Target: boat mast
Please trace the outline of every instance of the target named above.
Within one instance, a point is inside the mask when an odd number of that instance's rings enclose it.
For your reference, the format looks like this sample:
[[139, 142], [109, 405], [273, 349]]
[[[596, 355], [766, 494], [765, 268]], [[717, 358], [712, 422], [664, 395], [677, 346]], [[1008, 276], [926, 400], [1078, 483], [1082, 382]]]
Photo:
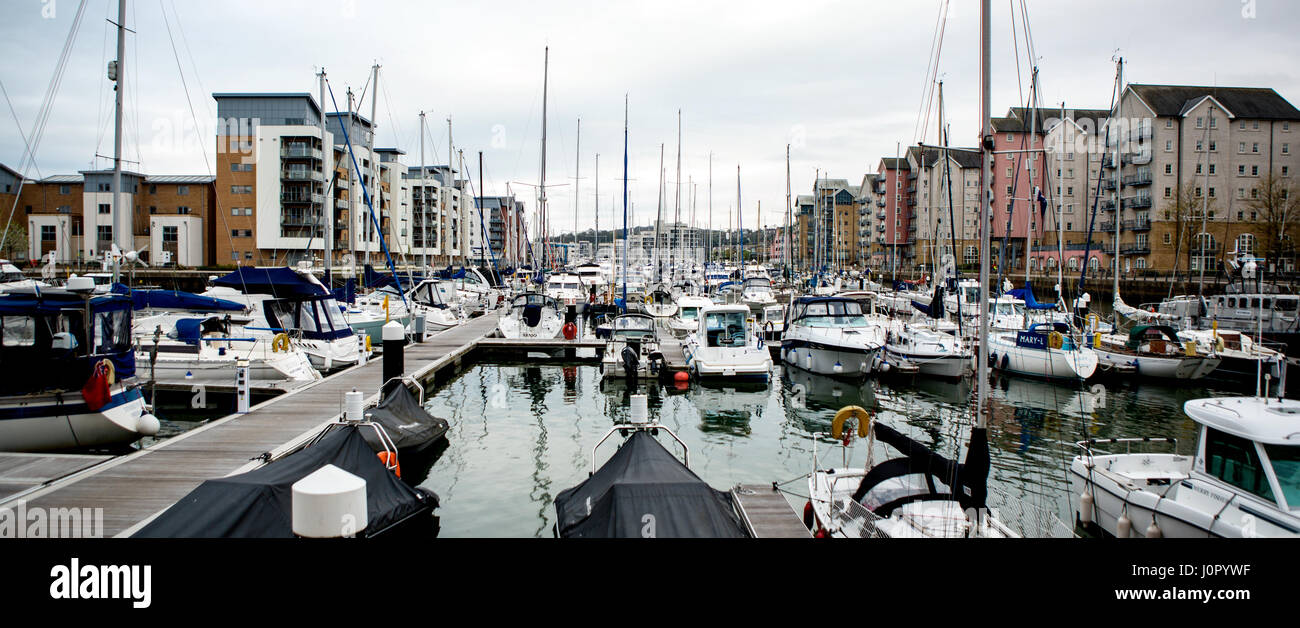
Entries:
[[539, 240], [543, 246], [542, 268], [546, 268], [550, 259], [550, 252], [546, 238], [548, 234], [548, 221], [545, 189], [547, 121], [547, 97], [549, 58], [549, 45], [544, 50], [544, 73], [541, 150], [541, 161], [538, 192]]
[[[1029, 210], [1028, 217], [1032, 223], [1036, 223], [1033, 218], [1033, 213], [1038, 203], [1038, 195], [1034, 185], [1036, 169], [1039, 163], [1034, 147], [1034, 143], [1037, 133], [1036, 123], [1038, 106], [1037, 81], [1038, 67], [1034, 67], [1031, 73], [1029, 126], [1027, 135], [1029, 139], [1029, 153], [1026, 158], [1029, 168], [1029, 183], [1028, 187], [1032, 198], [1028, 204]], [[1027, 233], [1024, 253], [1025, 279], [1025, 287], [1029, 286], [1029, 262], [1032, 245], [1037, 229], [1029, 229]]]
[[740, 166], [738, 163], [737, 170], [737, 226], [739, 234], [739, 267], [741, 274], [740, 279], [744, 280], [744, 262], [743, 258], [744, 246], [743, 217], [743, 206], [741, 199]]
[[980, 272], [980, 323], [977, 386], [977, 415], [967, 454], [967, 464], [975, 480], [969, 485], [971, 492], [970, 501], [978, 517], [982, 517], [986, 499], [988, 464], [987, 430], [989, 419], [985, 405], [988, 393], [988, 338], [990, 326], [988, 297], [989, 291], [989, 240], [991, 224], [990, 202], [992, 178], [993, 136], [991, 125], [990, 72], [991, 0], [981, 0], [980, 34], [981, 38], [980, 93], [980, 113], [982, 158], [982, 182], [980, 198], [980, 231], [981, 235]]
[[599, 162], [599, 153], [595, 154], [594, 178], [595, 200], [595, 228], [593, 238], [592, 260], [596, 263], [599, 258]]
[[[1121, 111], [1123, 83], [1122, 74], [1123, 61], [1121, 57], [1117, 63], [1117, 83], [1116, 88], [1119, 92], [1121, 97], [1116, 99], [1115, 106], [1115, 112], [1110, 121], [1116, 129], [1116, 138], [1114, 156], [1114, 174], [1116, 186], [1114, 198], [1115, 214], [1114, 260], [1113, 296], [1117, 296], [1121, 293], [1119, 280], [1120, 272], [1120, 249], [1122, 202], [1122, 156], [1120, 150], [1121, 141], [1118, 130], [1118, 119]], [[1114, 315], [1114, 322], [1117, 327], [1120, 321], [1117, 311]]]
[[[1058, 188], [1058, 200], [1056, 218], [1058, 233], [1058, 255], [1057, 264], [1058, 276], [1057, 289], [1058, 299], [1067, 313], [1071, 312], [1070, 304], [1064, 301], [1063, 269], [1064, 265], [1063, 252], [1063, 218], [1064, 206], [1063, 185], [1059, 173], [1057, 178]], [[1065, 104], [1062, 100], [1058, 127], [1060, 131], [1058, 142], [1058, 151], [1062, 152], [1067, 148], [1062, 144], [1065, 140], [1066, 124]], [[1087, 259], [1082, 261], [1086, 273]], [[1046, 159], [1046, 150], [1044, 155]]]
[[[332, 290], [331, 262], [334, 239], [334, 208], [332, 199], [323, 198], [320, 219], [324, 224], [324, 250], [323, 259], [325, 283], [327, 287]], [[322, 150], [322, 165], [332, 162], [332, 147], [326, 144], [326, 117], [324, 112], [326, 84], [326, 73], [323, 66], [319, 74], [320, 110], [320, 120], [319, 127]], [[333, 179], [337, 186], [337, 178]]]
[[713, 243], [712, 214], [712, 159], [713, 153], [709, 152], [709, 164], [708, 168], [709, 172], [708, 187], [708, 235], [706, 249], [706, 270], [711, 259]]
[[574, 225], [575, 225], [573, 242], [575, 253], [578, 248], [578, 218], [580, 197], [579, 192], [580, 166], [580, 147], [581, 119], [577, 118], [577, 127], [575, 149], [575, 166], [574, 189]]
[[[681, 168], [681, 109], [677, 111], [678, 117], [677, 150], [676, 160], [675, 191], [675, 215], [673, 229], [669, 232], [677, 235], [677, 245], [680, 246], [682, 233], [680, 224], [681, 218], [681, 184], [680, 180]], [[676, 263], [674, 246], [670, 243], [670, 282], [672, 282], [676, 272]]]
[[787, 144], [786, 158], [787, 164], [786, 183], [787, 191], [786, 198], [785, 231], [784, 270], [787, 280], [791, 279], [791, 271], [790, 267], [791, 261], [791, 247], [792, 243], [790, 239], [791, 235], [791, 195], [790, 172], [790, 145]]
[[[117, 36], [117, 53], [115, 65], [110, 68], [109, 78], [115, 82], [114, 161], [112, 185], [113, 203], [112, 226], [113, 240], [121, 252], [134, 250], [131, 222], [133, 212], [127, 211], [122, 190], [122, 152], [125, 57], [125, 36], [126, 0], [119, 0], [118, 5]], [[110, 256], [112, 260], [113, 283], [118, 283], [120, 279], [121, 256]]]
[[[451, 220], [450, 209], [451, 205], [450, 201], [454, 193], [456, 177], [455, 172], [455, 161], [452, 137], [452, 121], [449, 115], [447, 119], [449, 144], [448, 162], [447, 163], [448, 175], [444, 182], [443, 188], [446, 192], [442, 210], [447, 213], [447, 221]], [[448, 266], [451, 266], [453, 262], [450, 249], [450, 230], [444, 222], [443, 226], [443, 248]]]
[[660, 176], [657, 187], [658, 191], [657, 210], [655, 226], [654, 243], [652, 251], [652, 258], [655, 268], [655, 282], [658, 283], [662, 280], [662, 274], [660, 248], [660, 234], [663, 212], [664, 156], [664, 146], [661, 142]]
[[[377, 98], [379, 91], [379, 64], [375, 63], [372, 68], [373, 83], [372, 88], [370, 130], [368, 135], [367, 150], [370, 162], [369, 184], [375, 193], [375, 198], [379, 199], [380, 208], [382, 213], [382, 187], [379, 181], [379, 164], [374, 152], [376, 130], [377, 126]], [[362, 221], [367, 228], [362, 233], [371, 232], [369, 237], [365, 238], [364, 251], [365, 264], [371, 264], [371, 247], [370, 243], [374, 241], [375, 235], [374, 231], [379, 231], [378, 220], [371, 221], [363, 217]]]
[[628, 208], [627, 172], [628, 162], [628, 97], [625, 93], [625, 126], [623, 172], [623, 227], [624, 237], [623, 268], [623, 280], [622, 293], [624, 308], [626, 308], [627, 288], [628, 226], [627, 216]]
[[425, 163], [425, 133], [426, 115], [422, 110], [419, 115], [420, 131], [420, 179], [419, 186], [421, 218], [421, 264], [422, 270], [428, 268], [428, 225], [426, 185], [425, 175], [427, 169]]

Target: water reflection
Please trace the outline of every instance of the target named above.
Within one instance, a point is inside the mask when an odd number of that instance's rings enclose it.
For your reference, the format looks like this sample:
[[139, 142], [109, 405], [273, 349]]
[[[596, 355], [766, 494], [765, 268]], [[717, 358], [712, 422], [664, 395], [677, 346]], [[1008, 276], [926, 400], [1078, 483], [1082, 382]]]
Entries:
[[[777, 368], [770, 386], [745, 387], [691, 384], [683, 390], [653, 381], [602, 380], [596, 366], [481, 365], [470, 368], [428, 397], [430, 411], [451, 421], [447, 449], [431, 462], [431, 469], [413, 473], [441, 497], [442, 536], [551, 536], [555, 494], [584, 480], [593, 464], [591, 447], [615, 422], [627, 419], [632, 394], [647, 394], [649, 413], [683, 439], [690, 451], [691, 469], [716, 488], [725, 489], [739, 483], [765, 483], [788, 480], [806, 473], [811, 463], [813, 433], [829, 431], [834, 412], [849, 404], [877, 411], [877, 418], [951, 458], [963, 458], [975, 412], [971, 383], [896, 379], [852, 381], [816, 375], [799, 369]], [[1120, 383], [1104, 386], [1070, 386], [1005, 376], [990, 381], [992, 484], [1043, 505], [1054, 505], [1066, 520], [1069, 506], [1065, 470], [1075, 451], [1074, 441], [1090, 437], [1161, 435], [1179, 438], [1184, 454], [1193, 445], [1194, 427], [1181, 411], [1182, 403], [1217, 391]], [[594, 454], [597, 467], [614, 452], [616, 436]], [[866, 453], [860, 442], [849, 453], [852, 464], [862, 464]], [[881, 462], [891, 453], [879, 444], [874, 458]], [[680, 455], [680, 449], [664, 436], [660, 441]], [[817, 446], [827, 456], [827, 445]]]

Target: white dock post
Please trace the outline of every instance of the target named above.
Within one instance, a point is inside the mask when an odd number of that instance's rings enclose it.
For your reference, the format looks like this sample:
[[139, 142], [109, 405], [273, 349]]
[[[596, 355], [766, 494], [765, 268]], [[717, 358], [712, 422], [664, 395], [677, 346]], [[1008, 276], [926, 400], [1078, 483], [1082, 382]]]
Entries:
[[369, 336], [368, 334], [360, 334], [357, 336], [359, 357], [358, 363], [363, 365], [368, 362], [368, 355], [366, 349], [366, 341]]
[[249, 412], [251, 404], [251, 387], [249, 379], [249, 361], [241, 359], [236, 362], [236, 413], [244, 414]]

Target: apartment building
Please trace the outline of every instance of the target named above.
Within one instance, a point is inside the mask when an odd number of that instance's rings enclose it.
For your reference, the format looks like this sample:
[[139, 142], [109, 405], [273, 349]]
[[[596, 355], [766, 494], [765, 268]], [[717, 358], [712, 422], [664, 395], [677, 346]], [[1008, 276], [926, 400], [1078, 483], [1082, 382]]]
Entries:
[[[1127, 123], [1116, 125], [1120, 141], [1109, 144], [1112, 153], [1103, 158], [1105, 176], [1116, 188], [1101, 203], [1108, 219], [1121, 221], [1118, 248], [1120, 273], [1149, 269], [1217, 272], [1224, 257], [1242, 253], [1265, 259], [1267, 271], [1294, 271], [1296, 264], [1296, 216], [1284, 210], [1296, 192], [1295, 171], [1300, 164], [1295, 152], [1300, 146], [1300, 111], [1272, 89], [1260, 88], [1129, 84], [1122, 94], [1118, 116]], [[1112, 154], [1117, 142], [1120, 151], [1118, 183]], [[1111, 235], [1107, 253], [1117, 250]]]
[[909, 162], [906, 158], [891, 158], [882, 158], [877, 169], [877, 195], [885, 204], [878, 206], [877, 218], [885, 229], [879, 229], [872, 258], [876, 267], [886, 269], [910, 268], [916, 257], [912, 248], [915, 243], [915, 237], [910, 235], [911, 209], [916, 206], [909, 190], [917, 178], [911, 174]]
[[981, 175], [981, 154], [976, 148], [959, 148], [909, 147], [906, 158], [909, 172], [916, 175], [907, 189], [912, 202], [908, 238], [915, 238], [914, 262], [930, 273], [941, 266], [946, 256], [950, 256], [955, 266], [978, 264], [978, 237], [979, 183]]
[[[13, 222], [27, 231], [27, 241], [24, 253], [28, 259], [42, 259], [52, 252], [57, 263], [69, 263], [102, 259], [114, 243], [112, 170], [84, 171], [75, 175], [54, 175], [38, 180], [26, 180], [19, 191], [17, 172], [0, 165], [0, 171], [6, 175], [0, 186], [8, 185], [7, 202], [14, 208]], [[215, 207], [214, 177], [203, 175], [147, 175], [124, 170], [122, 174], [123, 202], [129, 209], [132, 249], [147, 263], [154, 265], [200, 266], [210, 264], [213, 236], [210, 220]]]

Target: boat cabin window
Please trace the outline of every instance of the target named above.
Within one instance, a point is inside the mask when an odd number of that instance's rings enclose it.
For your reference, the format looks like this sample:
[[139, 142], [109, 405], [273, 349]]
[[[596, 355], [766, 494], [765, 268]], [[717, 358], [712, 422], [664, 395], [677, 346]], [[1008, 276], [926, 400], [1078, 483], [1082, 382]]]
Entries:
[[711, 312], [706, 315], [706, 321], [707, 347], [729, 347], [744, 346], [746, 342], [746, 317], [744, 312]]
[[829, 301], [809, 304], [799, 312], [797, 318], [804, 318], [803, 324], [814, 327], [825, 327], [864, 326], [866, 322], [860, 303], [853, 301]]
[[304, 301], [299, 303], [299, 312], [297, 318], [298, 328], [307, 333], [321, 331], [320, 326], [318, 324], [314, 309], [314, 302], [310, 301]]
[[1272, 305], [1271, 304], [1271, 299], [1267, 298], [1265, 298], [1262, 302], [1262, 307], [1265, 309], [1271, 309]]
[[94, 313], [94, 322], [92, 326], [94, 354], [118, 353], [131, 349], [131, 329], [130, 310], [118, 310], [117, 311], [99, 312]]
[[684, 307], [680, 309], [680, 316], [682, 320], [697, 320], [699, 307]]
[[26, 316], [2, 316], [0, 320], [0, 345], [7, 347], [35, 346], [36, 322], [34, 317]]
[[[1252, 298], [1251, 301], [1250, 306], [1253, 310], [1259, 308], [1260, 304], [1260, 298]], [[1244, 298], [1243, 301], [1244, 303]]]
[[1276, 302], [1275, 307], [1277, 310], [1285, 312], [1296, 312], [1300, 304], [1300, 300], [1293, 298], [1279, 298]]
[[[1227, 300], [1228, 307], [1232, 308], [1236, 308], [1236, 297], [1229, 297]], [[1222, 298], [1220, 298], [1220, 302], [1222, 303]]]
[[1270, 460], [1274, 473], [1289, 509], [1294, 510], [1300, 510], [1300, 445], [1287, 445], [1265, 444], [1264, 449]]
[[1265, 471], [1258, 456], [1255, 442], [1207, 427], [1206, 434], [1205, 456], [1207, 473], [1247, 492], [1271, 501], [1275, 499]]

